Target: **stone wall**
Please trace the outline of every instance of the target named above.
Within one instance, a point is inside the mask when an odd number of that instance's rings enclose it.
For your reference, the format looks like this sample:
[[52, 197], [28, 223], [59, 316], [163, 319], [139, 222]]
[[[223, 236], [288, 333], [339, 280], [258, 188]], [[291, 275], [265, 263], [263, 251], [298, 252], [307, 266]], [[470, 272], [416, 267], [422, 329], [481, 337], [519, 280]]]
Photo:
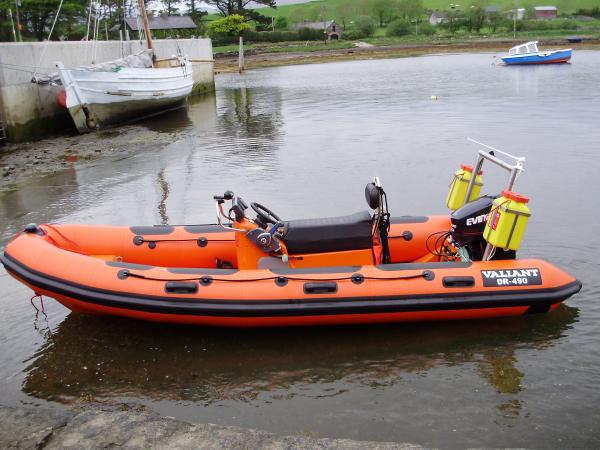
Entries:
[[[10, 141], [31, 140], [73, 128], [69, 115], [58, 103], [58, 94], [62, 88], [58, 86], [40, 85], [31, 83], [33, 67], [39, 66], [38, 76], [55, 73], [54, 63], [60, 61], [67, 67], [76, 67], [82, 65], [113, 60], [141, 51], [145, 46], [138, 41], [100, 41], [96, 42], [64, 41], [65, 42], [0, 43], [0, 119], [4, 124]], [[164, 58], [177, 54], [178, 49], [191, 60], [211, 61], [213, 56], [212, 51], [212, 43], [210, 39], [153, 40], [157, 57]], [[210, 92], [214, 90], [214, 74], [212, 62], [193, 62], [194, 93]]]

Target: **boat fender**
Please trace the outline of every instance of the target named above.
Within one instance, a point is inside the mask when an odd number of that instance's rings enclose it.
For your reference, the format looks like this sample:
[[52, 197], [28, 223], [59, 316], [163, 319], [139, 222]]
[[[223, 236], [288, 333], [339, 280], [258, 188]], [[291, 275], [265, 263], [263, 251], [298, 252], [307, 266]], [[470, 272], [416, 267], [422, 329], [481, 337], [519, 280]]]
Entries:
[[401, 235], [399, 237], [403, 238], [405, 241], [409, 241], [412, 240], [413, 236], [413, 234], [412, 232], [407, 230], [408, 231], [403, 231]]
[[365, 279], [363, 275], [359, 273], [355, 274], [354, 273], [351, 277], [351, 281], [355, 284], [361, 284], [363, 283]]
[[41, 228], [36, 224], [35, 223], [31, 223], [27, 225], [26, 226], [23, 231], [26, 233], [31, 234], [36, 234], [42, 236], [46, 235], [45, 234]]
[[423, 278], [427, 281], [433, 281], [435, 278], [435, 274], [433, 271], [429, 270], [426, 270], [422, 272], [422, 274]]
[[213, 278], [209, 276], [204, 276], [199, 279], [201, 286], [208, 286], [213, 283]]

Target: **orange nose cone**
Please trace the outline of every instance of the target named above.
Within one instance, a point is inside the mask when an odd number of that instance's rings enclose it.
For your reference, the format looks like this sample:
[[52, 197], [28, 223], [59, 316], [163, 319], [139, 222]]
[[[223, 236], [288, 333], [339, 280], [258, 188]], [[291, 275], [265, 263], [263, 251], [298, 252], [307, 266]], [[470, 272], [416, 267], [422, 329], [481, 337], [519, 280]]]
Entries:
[[66, 108], [66, 93], [63, 89], [59, 94], [58, 97], [58, 101], [59, 105], [65, 108]]

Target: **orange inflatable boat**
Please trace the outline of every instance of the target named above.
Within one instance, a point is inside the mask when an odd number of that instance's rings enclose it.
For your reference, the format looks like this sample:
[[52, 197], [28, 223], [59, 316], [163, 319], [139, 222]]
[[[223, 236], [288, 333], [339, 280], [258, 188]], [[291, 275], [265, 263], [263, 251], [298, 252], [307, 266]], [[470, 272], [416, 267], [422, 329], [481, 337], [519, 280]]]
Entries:
[[[29, 225], [10, 242], [0, 256], [7, 271], [38, 294], [54, 298], [72, 311], [114, 315], [153, 321], [216, 326], [246, 327], [348, 324], [484, 318], [547, 312], [581, 289], [581, 282], [545, 261], [534, 259], [517, 259], [512, 245], [491, 248], [486, 236], [487, 228], [502, 228], [504, 217], [512, 212], [518, 220], [526, 215], [511, 203], [523, 205], [523, 196], [507, 191], [501, 196], [480, 196], [463, 205], [448, 216], [389, 216], [385, 193], [377, 181], [366, 186], [366, 199], [372, 210], [346, 216], [320, 219], [284, 220], [267, 208], [252, 202], [253, 215], [243, 199], [230, 192], [215, 197], [218, 223], [209, 225], [116, 227], [79, 225]], [[510, 232], [513, 238], [520, 232], [518, 223]], [[494, 217], [502, 210], [503, 218]]]

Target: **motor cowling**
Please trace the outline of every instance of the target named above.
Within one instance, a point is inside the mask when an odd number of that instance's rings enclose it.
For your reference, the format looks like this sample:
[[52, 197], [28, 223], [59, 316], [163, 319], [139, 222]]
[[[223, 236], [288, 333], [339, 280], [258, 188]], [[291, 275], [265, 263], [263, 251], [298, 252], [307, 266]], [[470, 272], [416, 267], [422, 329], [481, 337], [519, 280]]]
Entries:
[[[455, 243], [460, 247], [467, 250], [469, 258], [476, 261], [481, 260], [487, 243], [484, 239], [483, 234], [489, 214], [491, 210], [494, 201], [499, 195], [494, 196], [486, 195], [478, 198], [468, 203], [455, 211], [451, 215], [451, 225], [452, 237]], [[511, 250], [508, 251], [498, 248], [495, 253], [493, 259], [497, 260], [502, 259], [514, 259], [516, 256], [516, 252]]]

